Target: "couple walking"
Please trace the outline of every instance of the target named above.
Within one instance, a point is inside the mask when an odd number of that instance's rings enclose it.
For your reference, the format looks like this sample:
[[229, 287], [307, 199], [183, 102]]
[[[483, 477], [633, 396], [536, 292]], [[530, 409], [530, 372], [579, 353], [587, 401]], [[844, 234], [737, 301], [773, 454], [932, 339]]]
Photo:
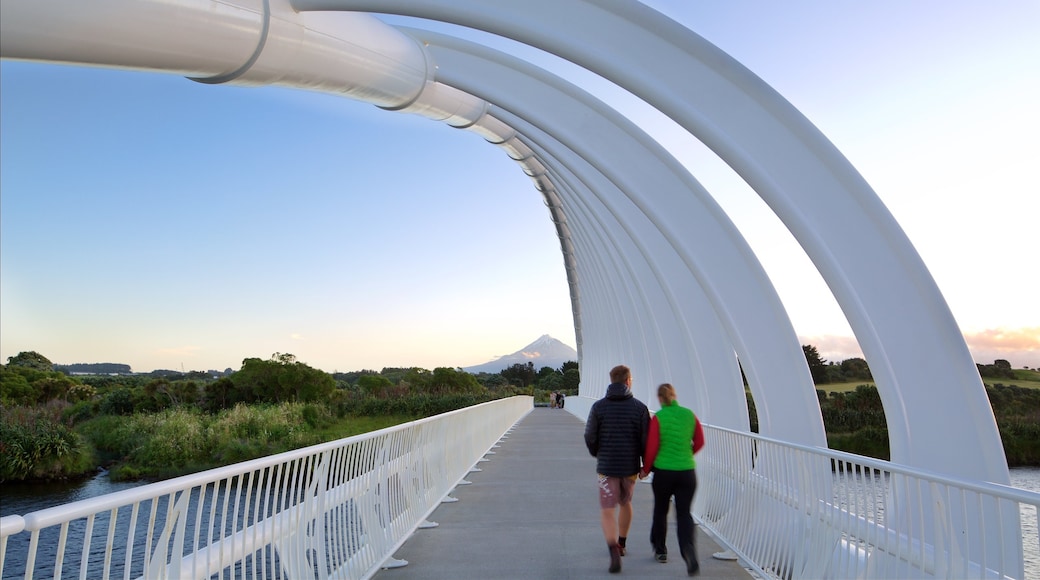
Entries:
[[694, 529], [691, 507], [696, 485], [694, 453], [703, 446], [703, 433], [699, 422], [693, 412], [678, 404], [674, 387], [669, 384], [659, 385], [657, 394], [661, 407], [652, 420], [645, 404], [634, 398], [631, 392], [632, 375], [628, 367], [620, 365], [610, 370], [611, 383], [604, 398], [593, 404], [586, 424], [585, 441], [590, 453], [597, 458], [601, 524], [610, 555], [609, 573], [620, 572], [633, 512], [631, 502], [636, 480], [653, 472], [654, 509], [650, 538], [656, 561], [667, 563], [667, 516], [671, 498], [675, 498], [678, 541], [681, 555], [691, 576], [699, 572], [694, 541]]

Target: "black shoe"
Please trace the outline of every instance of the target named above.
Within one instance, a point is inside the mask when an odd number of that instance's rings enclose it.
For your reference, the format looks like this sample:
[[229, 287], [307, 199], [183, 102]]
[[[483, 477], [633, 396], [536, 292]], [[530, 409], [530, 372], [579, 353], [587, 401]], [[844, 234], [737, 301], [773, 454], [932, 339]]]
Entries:
[[626, 554], [626, 547], [619, 544], [618, 546], [619, 550], [620, 556], [624, 557]]
[[694, 576], [699, 574], [699, 564], [695, 556], [691, 553], [683, 554], [683, 558], [686, 564], [688, 576]]
[[657, 562], [662, 563], [666, 563], [667, 561], [667, 553], [655, 553], [654, 557]]
[[620, 547], [617, 544], [609, 546], [610, 556], [611, 559], [608, 571], [611, 573], [616, 573], [620, 572], [622, 568]]

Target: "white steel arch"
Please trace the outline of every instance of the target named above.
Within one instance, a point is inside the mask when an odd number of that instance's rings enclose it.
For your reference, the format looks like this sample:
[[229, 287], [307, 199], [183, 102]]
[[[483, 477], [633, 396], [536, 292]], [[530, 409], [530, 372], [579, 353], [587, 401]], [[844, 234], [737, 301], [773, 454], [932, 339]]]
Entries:
[[[247, 84], [278, 84], [342, 94], [390, 109], [411, 110], [486, 135], [499, 135], [507, 151], [523, 144], [507, 126], [484, 114], [488, 105], [436, 82], [437, 73], [420, 43], [375, 19], [361, 14], [308, 12], [324, 10], [366, 10], [405, 14], [471, 26], [537, 46], [598, 73], [643, 98], [707, 144], [734, 168], [777, 213], [815, 263], [849, 320], [875, 376], [884, 403], [895, 461], [952, 475], [1008, 483], [1008, 472], [998, 433], [977, 371], [943, 298], [901, 229], [864, 181], [833, 146], [788, 103], [738, 63], [684, 27], [638, 3], [542, 0], [510, 4], [460, 0], [319, 0], [157, 1], [101, 0], [89, 3], [7, 0], [0, 5], [0, 56], [172, 72], [195, 78]], [[674, 331], [653, 321], [664, 312], [648, 297], [665, 295], [675, 287], [642, 287], [612, 279], [612, 272], [654, 252], [620, 242], [605, 255], [591, 236], [574, 246], [571, 233], [589, 237], [593, 230], [579, 229], [566, 203], [610, 191], [609, 185], [591, 180], [605, 178], [634, 203], [656, 207], [667, 195], [631, 187], [632, 173], [571, 167], [570, 153], [598, 154], [587, 139], [542, 127], [551, 138], [530, 144], [545, 156], [547, 174], [531, 176], [544, 192], [552, 177], [559, 181], [561, 206], [552, 207], [567, 260], [572, 291], [587, 379], [614, 363], [634, 356], [645, 369], [672, 357], [651, 356]], [[747, 352], [746, 368], [761, 364], [779, 351], [751, 349], [739, 339], [787, 323], [784, 316], [726, 328], [737, 352]], [[806, 399], [796, 387], [797, 399], [764, 396], [759, 413], [811, 415]], [[724, 325], [729, 319], [710, 289], [724, 278], [697, 279]], [[947, 404], [942, 421], [937, 421], [931, 408], [940, 391]], [[649, 220], [668, 239], [668, 214]], [[808, 434], [789, 434], [796, 442], [817, 438], [818, 430], [810, 426]], [[797, 379], [802, 370], [791, 370], [775, 379]], [[532, 112], [516, 110], [517, 126]], [[836, 229], [832, 215], [847, 217]], [[592, 350], [586, 340], [594, 334], [597, 342]], [[637, 336], [626, 336], [633, 326], [641, 329]], [[621, 311], [625, 325], [611, 318]], [[583, 285], [582, 275], [599, 283]]]
[[[696, 136], [731, 166], [775, 212], [812, 260], [845, 313], [870, 366], [884, 404], [893, 461], [945, 473], [1007, 484], [1009, 476], [999, 434], [980, 378], [962, 336], [937, 286], [902, 230], [866, 182], [833, 145], [787, 101], [725, 53], [681, 25], [636, 2], [580, 0], [564, 3], [551, 0], [533, 0], [520, 4], [489, 4], [476, 0], [294, 0], [298, 10], [358, 10], [414, 16], [477, 28], [535, 46], [597, 73], [647, 101]], [[940, 420], [934, 413], [934, 400], [952, 401]], [[835, 214], [848, 218], [836, 224]]]
[[[171, 72], [208, 82], [281, 85], [329, 92], [364, 100], [386, 109], [413, 112], [479, 133], [518, 161], [545, 197], [560, 237], [571, 291], [583, 371], [590, 384], [616, 362], [629, 362], [644, 377], [687, 372], [691, 385], [704, 384], [706, 407], [732, 425], [743, 422], [731, 351], [739, 353], [756, 392], [765, 433], [794, 442], [822, 445], [822, 421], [791, 326], [755, 259], [695, 182], [618, 118], [526, 64], [446, 38], [429, 51], [414, 38], [363, 14], [309, 11], [365, 10], [398, 13], [471, 26], [541, 48], [597, 73], [644, 99], [713, 149], [769, 204], [810, 256], [848, 318], [874, 374], [884, 403], [894, 461], [925, 470], [1006, 484], [1009, 479], [999, 435], [980, 378], [945, 301], [901, 229], [858, 173], [804, 117], [758, 78], [699, 36], [638, 2], [533, 0], [523, 3], [487, 3], [471, 0], [148, 0], [53, 1], [7, 0], [0, 4], [0, 56]], [[548, 106], [599, 112], [593, 129], [584, 134]], [[706, 239], [678, 234], [677, 217], [695, 218]], [[1009, 511], [998, 521], [958, 521], [956, 525], [994, 529], [1018, 517]], [[692, 351], [698, 360], [701, 379], [680, 364]], [[530, 101], [519, 99], [489, 79], [529, 92]], [[940, 396], [945, 403], [941, 420], [932, 410]], [[659, 170], [633, 168], [632, 158]], [[431, 51], [443, 61], [439, 70], [431, 63]], [[704, 244], [731, 252], [702, 252]], [[743, 279], [747, 295], [734, 286]], [[1014, 552], [997, 555], [1014, 562]]]

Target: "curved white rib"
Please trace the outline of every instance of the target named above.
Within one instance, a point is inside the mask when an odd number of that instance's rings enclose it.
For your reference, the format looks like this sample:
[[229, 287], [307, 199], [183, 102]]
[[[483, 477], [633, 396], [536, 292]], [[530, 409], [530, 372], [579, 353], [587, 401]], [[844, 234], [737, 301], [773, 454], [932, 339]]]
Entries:
[[[697, 136], [731, 165], [769, 204], [809, 254], [845, 312], [873, 370], [885, 405], [894, 461], [952, 474], [1007, 483], [1007, 467], [996, 426], [973, 362], [944, 300], [904, 234], [864, 181], [824, 137], [790, 105], [732, 59], [685, 28], [642, 5], [630, 2], [530, 0], [522, 5], [458, 0], [297, 0], [297, 9], [358, 9], [397, 12], [467, 25], [539, 46], [609, 78], [649, 102]], [[392, 108], [410, 105], [432, 78], [432, 70], [420, 45], [363, 15], [297, 14], [283, 0], [221, 1], [182, 0], [178, 2], [101, 0], [89, 3], [6, 0], [0, 4], [0, 56], [158, 70], [206, 78], [230, 78], [238, 84], [274, 83], [339, 93]], [[932, 413], [933, 400], [940, 396], [948, 403], [941, 422]], [[624, 349], [646, 347], [632, 342], [622, 342]], [[773, 322], [763, 321], [743, 334]], [[625, 37], [623, 48], [613, 40]]]
[[[944, 473], [1005, 483], [1009, 481], [1006, 459], [981, 380], [957, 326], [939, 290], [902, 230], [867, 184], [836, 149], [795, 108], [729, 56], [681, 25], [639, 3], [578, 0], [564, 4], [551, 0], [531, 0], [522, 4], [485, 3], [478, 0], [295, 0], [293, 5], [302, 10], [359, 10], [403, 14], [469, 26], [539, 47], [604, 76], [650, 103], [699, 138], [741, 175], [777, 214], [812, 259], [843, 310], [865, 354], [883, 399], [894, 461]], [[948, 401], [941, 420], [934, 415], [934, 400]]]
[[[697, 283], [703, 281], [716, 291], [711, 298], [716, 311], [732, 315], [728, 327], [738, 334], [762, 318], [787, 319], [780, 303], [753, 254], [719, 208], [677, 162], [638, 129], [582, 91], [523, 62], [480, 46], [437, 34], [406, 29], [424, 41], [440, 65], [438, 77], [513, 110], [544, 127], [552, 127], [554, 137], [565, 135], [580, 151], [569, 167], [588, 160], [596, 166], [595, 174], [611, 173], [622, 186], [599, 178], [600, 182], [589, 186], [590, 195], [600, 199], [615, 191], [611, 216], [623, 228], [635, 228], [629, 236], [661, 285], [659, 294], [669, 309], [659, 312], [655, 319], [665, 337], [654, 348], [663, 349], [672, 365], [650, 371], [655, 381], [675, 381], [681, 389], [692, 387], [693, 400], [707, 402], [699, 391], [708, 391], [708, 396], [729, 390], [740, 398], [729, 397], [726, 404], [743, 408], [743, 391], [728, 338], [720, 337], [713, 311], [697, 311], [705, 299]], [[813, 404], [790, 406], [787, 413], [762, 417], [763, 432], [778, 432], [822, 445], [822, 427], [815, 394], [802, 358], [786, 356], [792, 350], [802, 353], [789, 321], [739, 339], [749, 350], [741, 358], [759, 362], [758, 372], [751, 376], [788, 377], [766, 385], [751, 383], [757, 400], [778, 409], [796, 398], [798, 388]], [[692, 370], [680, 369], [682, 362], [701, 351], [707, 355], [699, 359], [711, 371], [723, 364], [727, 368], [682, 382]], [[638, 192], [646, 190], [675, 192], [650, 210], [639, 206]], [[658, 229], [667, 214], [682, 216], [685, 226], [668, 241]], [[580, 138], [594, 132], [593, 143], [611, 143], [611, 148], [582, 146]], [[767, 360], [798, 364], [793, 368], [777, 365], [763, 370]], [[668, 325], [677, 319], [685, 323], [680, 335]], [[651, 218], [638, 225], [627, 224], [647, 212]], [[806, 425], [819, 426], [818, 433], [805, 434]], [[564, 157], [557, 144], [552, 159]], [[719, 405], [708, 404], [697, 408], [719, 410]], [[710, 347], [721, 343], [730, 353]], [[618, 175], [630, 170], [636, 173], [630, 178]], [[593, 376], [592, 389], [602, 389]], [[521, 122], [509, 120], [510, 125], [517, 128]], [[788, 422], [793, 425], [780, 429], [776, 426]], [[689, 316], [696, 324], [686, 325]], [[741, 419], [746, 426], [746, 409]], [[535, 140], [545, 143], [546, 135]], [[522, 134], [533, 136], [527, 128]]]

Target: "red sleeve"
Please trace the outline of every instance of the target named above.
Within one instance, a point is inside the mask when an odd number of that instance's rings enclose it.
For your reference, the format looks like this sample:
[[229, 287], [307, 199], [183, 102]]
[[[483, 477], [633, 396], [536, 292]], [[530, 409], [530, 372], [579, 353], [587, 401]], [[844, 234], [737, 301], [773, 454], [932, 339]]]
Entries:
[[652, 468], [653, 464], [659, 449], [660, 441], [659, 424], [656, 416], [651, 419], [644, 458], [643, 472], [649, 472]]
[[695, 429], [692, 449], [695, 454], [704, 446], [704, 436], [702, 427], [700, 421], [695, 416]]

